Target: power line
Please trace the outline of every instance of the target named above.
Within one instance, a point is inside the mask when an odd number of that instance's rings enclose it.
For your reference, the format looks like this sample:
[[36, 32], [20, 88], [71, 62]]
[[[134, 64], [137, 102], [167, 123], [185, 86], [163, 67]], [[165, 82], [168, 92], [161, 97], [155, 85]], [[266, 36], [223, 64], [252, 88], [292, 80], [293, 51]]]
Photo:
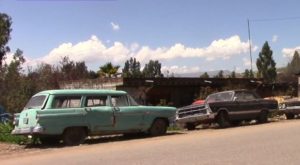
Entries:
[[280, 21], [285, 21], [296, 20], [300, 20], [300, 17], [296, 16], [298, 17], [288, 17], [274, 18], [270, 18], [256, 19], [249, 19], [249, 21], [254, 22], [265, 22]]

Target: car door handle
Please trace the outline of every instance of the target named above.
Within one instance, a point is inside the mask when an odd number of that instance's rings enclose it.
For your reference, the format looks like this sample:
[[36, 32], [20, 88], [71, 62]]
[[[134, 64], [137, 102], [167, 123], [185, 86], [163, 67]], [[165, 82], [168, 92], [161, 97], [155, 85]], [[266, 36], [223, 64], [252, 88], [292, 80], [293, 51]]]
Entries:
[[114, 111], [116, 112], [120, 112], [120, 108], [118, 107], [114, 107]]
[[92, 109], [89, 107], [85, 107], [84, 109], [86, 112], [90, 112]]

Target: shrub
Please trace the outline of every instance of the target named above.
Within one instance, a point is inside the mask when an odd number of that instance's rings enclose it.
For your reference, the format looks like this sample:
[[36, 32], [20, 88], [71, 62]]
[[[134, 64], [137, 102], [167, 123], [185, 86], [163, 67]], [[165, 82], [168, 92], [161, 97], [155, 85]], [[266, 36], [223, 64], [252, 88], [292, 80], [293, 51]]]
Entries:
[[0, 141], [5, 142], [21, 144], [24, 144], [28, 142], [28, 138], [24, 136], [20, 136], [12, 135], [11, 132], [13, 129], [13, 125], [10, 123], [6, 123], [4, 124], [0, 124]]

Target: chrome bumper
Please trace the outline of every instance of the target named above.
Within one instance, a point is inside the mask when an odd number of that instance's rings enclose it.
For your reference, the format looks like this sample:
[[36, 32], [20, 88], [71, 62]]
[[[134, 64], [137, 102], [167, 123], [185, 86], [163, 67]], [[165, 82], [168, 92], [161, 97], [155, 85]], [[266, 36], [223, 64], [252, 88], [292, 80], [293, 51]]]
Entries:
[[40, 126], [34, 126], [36, 127], [21, 128], [15, 128], [11, 133], [11, 134], [16, 135], [27, 135], [38, 134], [42, 134], [44, 132], [44, 128]]
[[300, 114], [300, 106], [289, 106], [291, 107], [287, 107], [284, 109], [279, 109], [279, 114], [284, 114], [289, 113], [296, 114]]
[[181, 118], [176, 118], [176, 120], [175, 121], [178, 126], [183, 127], [184, 127], [186, 123], [205, 123], [206, 121], [210, 121], [214, 120], [215, 114], [203, 114], [199, 115], [189, 116]]

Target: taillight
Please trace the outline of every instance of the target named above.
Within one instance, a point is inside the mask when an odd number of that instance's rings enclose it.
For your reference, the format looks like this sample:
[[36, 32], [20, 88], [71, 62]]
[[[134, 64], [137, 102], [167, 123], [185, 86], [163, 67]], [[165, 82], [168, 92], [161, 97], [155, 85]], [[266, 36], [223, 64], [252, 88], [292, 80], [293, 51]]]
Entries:
[[18, 119], [16, 114], [14, 114], [13, 117], [13, 125], [18, 126]]

